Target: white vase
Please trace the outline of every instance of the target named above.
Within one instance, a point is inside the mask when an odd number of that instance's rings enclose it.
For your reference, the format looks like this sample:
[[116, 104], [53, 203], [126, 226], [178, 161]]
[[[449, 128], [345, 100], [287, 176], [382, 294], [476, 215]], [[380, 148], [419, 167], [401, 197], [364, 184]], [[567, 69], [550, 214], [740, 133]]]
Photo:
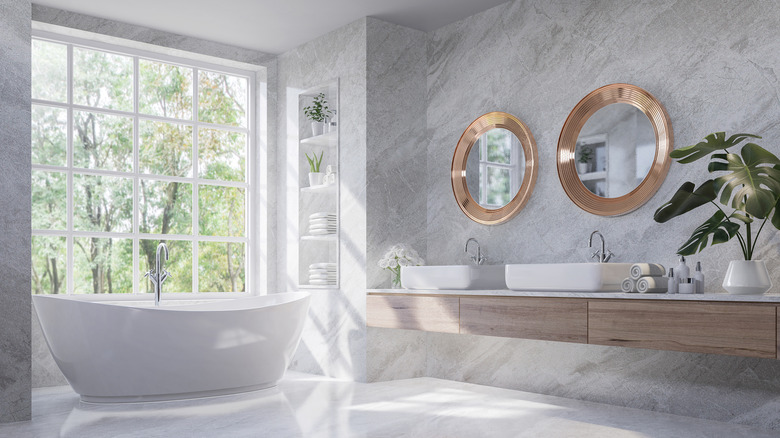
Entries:
[[730, 262], [724, 278], [722, 286], [731, 294], [740, 295], [757, 295], [765, 293], [773, 286], [764, 260], [735, 260]]
[[318, 136], [323, 134], [323, 123], [321, 122], [313, 122], [311, 123], [312, 131], [312, 136]]
[[309, 179], [309, 183], [310, 187], [319, 186], [323, 185], [324, 181], [323, 181], [325, 173], [321, 172], [310, 172], [308, 175]]
[[590, 162], [577, 162], [576, 165], [578, 173], [579, 174], [583, 174], [588, 173], [589, 167]]

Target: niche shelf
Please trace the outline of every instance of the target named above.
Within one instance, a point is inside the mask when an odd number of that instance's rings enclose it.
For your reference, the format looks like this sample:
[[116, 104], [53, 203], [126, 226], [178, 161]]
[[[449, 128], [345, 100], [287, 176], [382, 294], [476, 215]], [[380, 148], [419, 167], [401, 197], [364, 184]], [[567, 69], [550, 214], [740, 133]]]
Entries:
[[334, 234], [320, 235], [304, 235], [300, 237], [301, 240], [306, 241], [322, 241], [329, 242], [338, 240], [338, 233]]
[[[334, 139], [338, 140], [338, 132], [337, 130], [331, 131], [315, 136], [306, 137], [301, 139], [299, 144], [302, 146], [315, 146], [328, 147]], [[307, 125], [304, 129], [308, 127]]]
[[324, 185], [311, 187], [301, 187], [300, 189], [301, 193], [322, 193], [335, 192], [337, 189], [337, 184], [328, 185], [328, 186]]
[[[299, 214], [298, 273], [299, 289], [335, 290], [339, 288], [340, 278], [339, 264], [340, 252], [340, 214], [339, 205], [340, 193], [338, 173], [339, 153], [339, 86], [338, 79], [304, 91], [298, 95], [299, 147]], [[304, 115], [304, 107], [311, 105], [314, 98], [321, 93], [324, 94], [329, 107], [335, 114], [330, 121], [336, 124], [325, 127], [326, 132], [315, 136], [310, 122]], [[321, 151], [323, 155], [320, 171], [324, 173], [328, 165], [333, 166], [336, 172], [335, 183], [329, 185], [309, 186], [309, 165], [305, 154], [320, 156]], [[311, 214], [324, 213], [334, 214], [336, 218], [336, 234], [309, 235]], [[310, 264], [332, 263], [336, 265], [335, 281], [329, 285], [310, 284]]]

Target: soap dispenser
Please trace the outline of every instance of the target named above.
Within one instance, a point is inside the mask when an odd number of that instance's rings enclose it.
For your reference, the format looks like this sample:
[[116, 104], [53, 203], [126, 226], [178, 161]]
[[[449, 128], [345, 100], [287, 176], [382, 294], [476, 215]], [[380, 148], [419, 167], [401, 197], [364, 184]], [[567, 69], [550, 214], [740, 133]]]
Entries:
[[678, 292], [678, 280], [675, 275], [674, 268], [670, 268], [668, 272], [668, 286], [667, 293], [670, 294], [677, 294]]
[[701, 262], [697, 261], [695, 269], [693, 276], [695, 287], [694, 285], [695, 294], [704, 294], [704, 277], [701, 266]]
[[686, 265], [684, 256], [680, 256], [680, 264], [674, 269], [675, 273], [674, 278], [678, 279], [678, 283], [683, 283], [685, 279], [690, 278], [690, 271], [688, 266]]

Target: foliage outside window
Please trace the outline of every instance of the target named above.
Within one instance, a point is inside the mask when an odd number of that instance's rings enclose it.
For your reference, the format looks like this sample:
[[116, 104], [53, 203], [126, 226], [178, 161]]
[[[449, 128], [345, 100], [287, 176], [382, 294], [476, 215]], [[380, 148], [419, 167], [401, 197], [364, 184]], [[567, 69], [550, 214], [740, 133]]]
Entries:
[[173, 276], [165, 283], [165, 292], [244, 292], [246, 288], [246, 264], [249, 245], [247, 201], [251, 191], [248, 164], [251, 129], [251, 73], [174, 63], [143, 56], [94, 49], [77, 44], [34, 38], [32, 42], [32, 292], [40, 294], [119, 294], [152, 292], [150, 282], [141, 276], [154, 265], [157, 243], [165, 240], [171, 252], [166, 266]]
[[505, 129], [492, 129], [479, 138], [475, 146], [479, 151], [479, 171], [480, 183], [479, 203], [484, 206], [502, 207], [511, 201], [517, 191], [522, 181], [520, 170], [524, 164], [521, 146], [518, 139], [509, 131]]

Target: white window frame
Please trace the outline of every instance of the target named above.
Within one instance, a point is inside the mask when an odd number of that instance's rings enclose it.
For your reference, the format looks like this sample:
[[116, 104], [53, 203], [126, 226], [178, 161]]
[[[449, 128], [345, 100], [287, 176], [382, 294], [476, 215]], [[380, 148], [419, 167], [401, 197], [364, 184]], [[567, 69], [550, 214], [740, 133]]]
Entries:
[[[67, 45], [67, 98], [65, 103], [32, 98], [32, 104], [67, 109], [67, 161], [65, 167], [49, 165], [32, 164], [32, 171], [53, 171], [64, 173], [67, 179], [67, 230], [32, 230], [32, 236], [57, 236], [66, 238], [67, 258], [66, 294], [71, 297], [89, 300], [138, 300], [152, 294], [139, 292], [140, 282], [144, 280], [140, 271], [139, 240], [176, 240], [192, 242], [192, 266], [193, 292], [180, 292], [162, 293], [166, 300], [233, 298], [254, 295], [254, 285], [261, 283], [253, 274], [253, 263], [258, 260], [255, 217], [261, 213], [252, 207], [257, 187], [256, 163], [257, 149], [256, 143], [257, 127], [256, 71], [249, 70], [135, 48], [46, 31], [33, 29], [32, 38]], [[133, 111], [129, 112], [73, 104], [73, 47], [80, 47], [132, 57], [134, 66]], [[73, 110], [129, 117], [133, 119], [133, 170], [128, 172], [73, 167]], [[73, 174], [131, 178], [133, 182], [133, 231], [128, 233], [74, 231], [73, 226]], [[133, 239], [133, 293], [101, 294], [74, 294], [74, 266], [73, 237], [124, 238]], [[139, 113], [139, 59], [178, 65], [193, 69], [193, 113], [191, 121]], [[193, 127], [192, 177], [176, 177], [141, 173], [139, 166], [139, 120], [161, 121]], [[177, 181], [192, 185], [192, 235], [139, 233], [139, 183], [140, 179], [159, 181]], [[248, 97], [245, 128], [198, 121], [198, 75], [201, 70], [228, 74], [246, 78]], [[205, 179], [198, 176], [198, 131], [200, 127], [245, 133], [247, 137], [245, 181], [241, 182]], [[232, 242], [244, 244], [245, 264], [244, 279], [246, 292], [199, 292], [198, 265], [198, 242]], [[245, 192], [244, 219], [244, 237], [199, 236], [198, 185], [207, 185], [243, 188]]]

